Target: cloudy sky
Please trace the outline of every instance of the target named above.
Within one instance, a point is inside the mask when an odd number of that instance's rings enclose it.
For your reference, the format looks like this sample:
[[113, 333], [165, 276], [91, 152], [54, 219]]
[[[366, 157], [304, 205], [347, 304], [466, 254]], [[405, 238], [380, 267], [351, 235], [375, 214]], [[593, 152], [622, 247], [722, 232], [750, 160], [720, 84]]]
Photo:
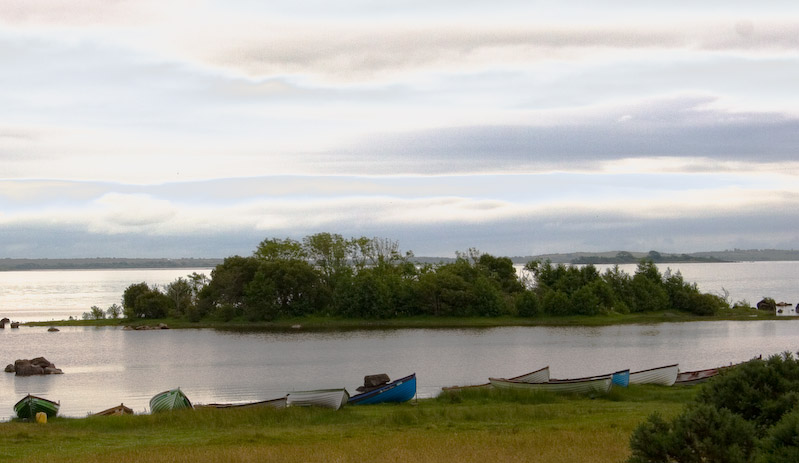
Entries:
[[251, 253], [264, 237], [298, 238], [319, 232], [392, 238], [417, 255], [449, 256], [472, 247], [497, 255], [616, 250], [678, 252], [740, 248], [799, 248], [799, 4], [794, 1], [692, 1], [648, 2], [571, 0], [552, 2], [521, 0], [374, 0], [308, 1], [0, 0], [0, 257], [219, 257]]

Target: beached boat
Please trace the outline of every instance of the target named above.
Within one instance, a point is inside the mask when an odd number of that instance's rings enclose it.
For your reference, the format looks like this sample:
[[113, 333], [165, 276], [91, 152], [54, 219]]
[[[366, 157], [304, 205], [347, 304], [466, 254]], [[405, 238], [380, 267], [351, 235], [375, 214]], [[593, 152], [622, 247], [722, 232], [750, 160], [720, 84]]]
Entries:
[[150, 408], [152, 413], [177, 410], [187, 408], [194, 408], [186, 395], [178, 388], [170, 390], [154, 395], [150, 400]]
[[358, 394], [349, 398], [347, 404], [360, 405], [384, 403], [391, 402], [398, 403], [405, 402], [412, 399], [416, 394], [416, 375], [414, 373], [408, 376], [383, 385], [373, 390]]
[[624, 387], [628, 387], [630, 378], [630, 369], [619, 371], [612, 374], [612, 381], [613, 385]]
[[674, 385], [690, 385], [702, 383], [719, 374], [720, 368], [709, 369], [683, 372], [679, 372]]
[[673, 385], [675, 382], [679, 371], [678, 364], [669, 365], [630, 373], [629, 384], [655, 384], [669, 386]]
[[269, 407], [279, 409], [285, 408], [287, 405], [287, 398], [285, 397], [262, 401], [240, 403], [221, 403], [197, 404], [193, 407], [196, 409], [203, 408], [230, 409], [254, 408], [265, 407]]
[[544, 383], [531, 383], [507, 379], [497, 378], [489, 378], [490, 384], [495, 387], [502, 389], [518, 389], [534, 391], [540, 391], [570, 393], [580, 394], [587, 393], [605, 393], [609, 392], [612, 386], [612, 375], [584, 378], [559, 380], [555, 379]]
[[348, 392], [343, 389], [326, 389], [306, 391], [300, 391], [290, 392], [286, 398], [288, 407], [297, 406], [316, 406], [328, 408], [332, 408], [337, 410], [347, 403], [349, 396]]
[[34, 419], [37, 413], [44, 412], [48, 417], [52, 417], [56, 416], [60, 407], [60, 403], [28, 394], [14, 405], [14, 409], [18, 417], [22, 419]]
[[92, 414], [92, 416], [109, 416], [122, 415], [133, 414], [133, 410], [122, 403], [120, 405], [116, 406], [110, 408], [97, 413]]
[[[519, 381], [531, 383], [542, 383], [550, 380], [550, 373], [549, 366], [537, 370], [507, 379], [514, 381]], [[492, 387], [490, 382], [482, 384], [463, 386], [450, 386], [441, 388], [444, 391], [452, 391], [468, 389], [475, 389]]]

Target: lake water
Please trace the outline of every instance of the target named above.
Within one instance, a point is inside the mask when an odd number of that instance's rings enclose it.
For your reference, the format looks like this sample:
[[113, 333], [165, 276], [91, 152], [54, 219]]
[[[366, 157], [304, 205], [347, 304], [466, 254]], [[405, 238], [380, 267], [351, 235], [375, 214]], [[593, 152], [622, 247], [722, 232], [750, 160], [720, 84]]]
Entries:
[[[235, 332], [204, 330], [125, 331], [115, 327], [67, 327], [51, 334], [46, 327], [24, 327], [0, 330], [0, 367], [19, 358], [47, 357], [66, 373], [60, 376], [22, 377], [0, 373], [0, 421], [13, 417], [12, 405], [28, 392], [62, 402], [61, 415], [79, 417], [123, 402], [139, 413], [147, 411], [149, 398], [160, 391], [180, 386], [195, 403], [252, 401], [279, 397], [293, 390], [345, 387], [352, 393], [366, 374], [387, 373], [392, 379], [417, 372], [419, 397], [435, 396], [444, 385], [484, 383], [489, 376], [512, 376], [550, 365], [553, 377], [564, 378], [600, 374], [627, 368], [637, 370], [679, 362], [682, 370], [710, 368], [796, 349], [799, 320], [704, 322], [602, 327], [518, 327], [479, 329], [415, 329], [352, 331], [333, 333], [291, 333]], [[132, 283], [164, 284], [194, 271], [209, 274], [209, 269], [127, 270], [0, 272], [0, 314], [19, 321], [60, 319], [78, 316], [94, 304], [103, 308], [120, 301], [122, 291]], [[702, 264], [671, 265], [673, 271], [679, 268], [687, 281], [695, 281], [703, 291], [720, 292], [724, 286], [733, 300], [746, 299], [753, 303], [766, 295], [795, 304], [799, 262], [776, 263]]]

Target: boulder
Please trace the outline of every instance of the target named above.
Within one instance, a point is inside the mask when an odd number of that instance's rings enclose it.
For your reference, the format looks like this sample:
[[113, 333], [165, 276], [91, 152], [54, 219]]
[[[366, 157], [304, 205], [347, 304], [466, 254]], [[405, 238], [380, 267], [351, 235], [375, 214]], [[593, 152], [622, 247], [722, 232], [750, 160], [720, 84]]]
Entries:
[[10, 372], [9, 367], [13, 369], [12, 371], [18, 376], [44, 375], [47, 374], [63, 374], [63, 371], [55, 367], [55, 365], [43, 357], [38, 357], [31, 360], [25, 359], [17, 359], [13, 365], [6, 366], [6, 371]]
[[48, 327], [48, 332], [59, 332], [60, 330], [58, 328], [54, 327], [50, 327], [49, 329]]
[[54, 368], [55, 366], [54, 364], [43, 357], [38, 357], [31, 360], [30, 361], [31, 365], [38, 366], [44, 368]]
[[15, 376], [21, 376], [44, 375], [44, 368], [32, 364], [30, 360], [17, 360], [14, 365], [15, 369]]
[[775, 312], [776, 310], [776, 304], [774, 300], [770, 298], [764, 298], [763, 300], [759, 301], [756, 305], [756, 306], [758, 310], [770, 311]]

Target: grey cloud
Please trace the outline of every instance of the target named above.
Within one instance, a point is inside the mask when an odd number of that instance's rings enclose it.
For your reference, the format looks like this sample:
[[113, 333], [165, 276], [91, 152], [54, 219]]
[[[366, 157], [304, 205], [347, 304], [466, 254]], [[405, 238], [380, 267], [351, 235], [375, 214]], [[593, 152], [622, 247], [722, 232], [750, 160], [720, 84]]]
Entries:
[[383, 224], [366, 221], [356, 224], [349, 222], [331, 222], [316, 228], [289, 228], [264, 231], [248, 229], [197, 234], [189, 231], [167, 235], [111, 234], [93, 233], [78, 225], [64, 227], [45, 223], [25, 226], [15, 225], [0, 228], [0, 256], [7, 257], [223, 257], [235, 254], [249, 255], [261, 240], [267, 237], [290, 237], [298, 239], [306, 235], [322, 231], [341, 233], [345, 236], [380, 236], [398, 240], [402, 249], [414, 251], [416, 255], [449, 256], [472, 247], [497, 255], [526, 255], [555, 252], [657, 249], [668, 252], [688, 252], [734, 248], [768, 248], [772, 247], [799, 248], [799, 236], [795, 231], [799, 226], [799, 215], [790, 212], [765, 208], [758, 210], [724, 212], [708, 211], [701, 217], [658, 219], [637, 217], [621, 211], [601, 213], [565, 211], [487, 223], [451, 223]]
[[680, 111], [653, 109], [647, 114], [636, 114], [626, 121], [591, 121], [583, 124], [548, 126], [476, 126], [436, 129], [372, 138], [348, 152], [354, 161], [360, 158], [362, 162], [374, 158], [384, 163], [393, 160], [395, 165], [408, 171], [433, 173], [557, 167], [588, 169], [587, 162], [647, 157], [686, 157], [722, 160], [761, 162], [795, 161], [799, 144], [799, 120], [786, 118], [776, 114], [735, 114], [707, 111], [696, 112], [693, 107], [683, 107]]

